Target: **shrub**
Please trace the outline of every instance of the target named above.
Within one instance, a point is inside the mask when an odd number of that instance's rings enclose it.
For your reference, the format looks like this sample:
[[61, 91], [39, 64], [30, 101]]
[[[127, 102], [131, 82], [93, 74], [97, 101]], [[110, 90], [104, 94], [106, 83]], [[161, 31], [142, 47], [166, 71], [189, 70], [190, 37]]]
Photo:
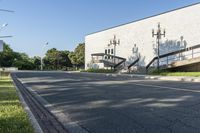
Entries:
[[89, 69], [85, 70], [81, 70], [81, 72], [86, 72], [99, 73], [114, 73], [114, 70], [112, 69]]

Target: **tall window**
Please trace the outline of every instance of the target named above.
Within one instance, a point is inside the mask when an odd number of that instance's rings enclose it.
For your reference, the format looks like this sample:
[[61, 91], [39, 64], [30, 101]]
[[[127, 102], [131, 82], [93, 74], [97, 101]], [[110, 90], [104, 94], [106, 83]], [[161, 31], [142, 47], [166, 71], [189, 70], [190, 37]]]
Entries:
[[111, 50], [111, 54], [114, 54], [114, 50], [112, 48]]
[[105, 49], [105, 54], [107, 54], [107, 49]]
[[108, 49], [108, 54], [110, 54], [110, 49]]

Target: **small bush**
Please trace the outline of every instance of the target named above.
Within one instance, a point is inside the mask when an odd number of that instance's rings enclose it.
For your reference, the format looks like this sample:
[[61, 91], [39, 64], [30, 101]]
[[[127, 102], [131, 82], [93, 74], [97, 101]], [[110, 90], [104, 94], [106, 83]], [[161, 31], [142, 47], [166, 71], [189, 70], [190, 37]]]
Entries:
[[81, 70], [81, 72], [85, 72], [98, 73], [114, 73], [114, 70], [112, 69], [90, 69], [86, 70]]
[[154, 69], [150, 71], [149, 70], [148, 74], [153, 75], [158, 75], [170, 72], [166, 70], [162, 70]]

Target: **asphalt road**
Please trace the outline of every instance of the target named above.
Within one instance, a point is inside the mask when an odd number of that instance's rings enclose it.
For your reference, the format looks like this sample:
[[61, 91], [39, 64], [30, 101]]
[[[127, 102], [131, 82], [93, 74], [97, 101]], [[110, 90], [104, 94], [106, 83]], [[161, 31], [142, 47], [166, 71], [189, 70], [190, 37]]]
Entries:
[[200, 83], [178, 82], [167, 81], [149, 80], [120, 77], [112, 77], [103, 75], [76, 73], [64, 73], [46, 72], [42, 73], [36, 72], [22, 72], [17, 73], [17, 77], [24, 82], [28, 86], [35, 90], [45, 99], [65, 114], [70, 116], [71, 120], [78, 123], [82, 127], [91, 133], [200, 133]]

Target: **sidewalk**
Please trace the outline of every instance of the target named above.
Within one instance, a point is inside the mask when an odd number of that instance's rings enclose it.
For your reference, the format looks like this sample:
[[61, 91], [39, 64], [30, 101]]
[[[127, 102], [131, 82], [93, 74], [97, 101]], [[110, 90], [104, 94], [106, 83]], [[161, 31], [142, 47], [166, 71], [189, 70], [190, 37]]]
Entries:
[[125, 76], [126, 77], [135, 78], [150, 79], [159, 80], [172, 81], [176, 81], [191, 82], [199, 82], [200, 84], [200, 77], [196, 77], [182, 76], [164, 76], [148, 75], [132, 74], [112, 74], [108, 73], [110, 74], [104, 73], [92, 73], [82, 72], [80, 73], [94, 74], [103, 75], [115, 77]]
[[142, 77], [145, 79], [150, 79], [161, 80], [176, 81], [192, 82], [200, 82], [200, 77], [196, 77], [182, 76], [163, 76], [149, 75], [137, 75], [133, 74], [130, 76], [135, 77], [139, 77], [137, 76]]

